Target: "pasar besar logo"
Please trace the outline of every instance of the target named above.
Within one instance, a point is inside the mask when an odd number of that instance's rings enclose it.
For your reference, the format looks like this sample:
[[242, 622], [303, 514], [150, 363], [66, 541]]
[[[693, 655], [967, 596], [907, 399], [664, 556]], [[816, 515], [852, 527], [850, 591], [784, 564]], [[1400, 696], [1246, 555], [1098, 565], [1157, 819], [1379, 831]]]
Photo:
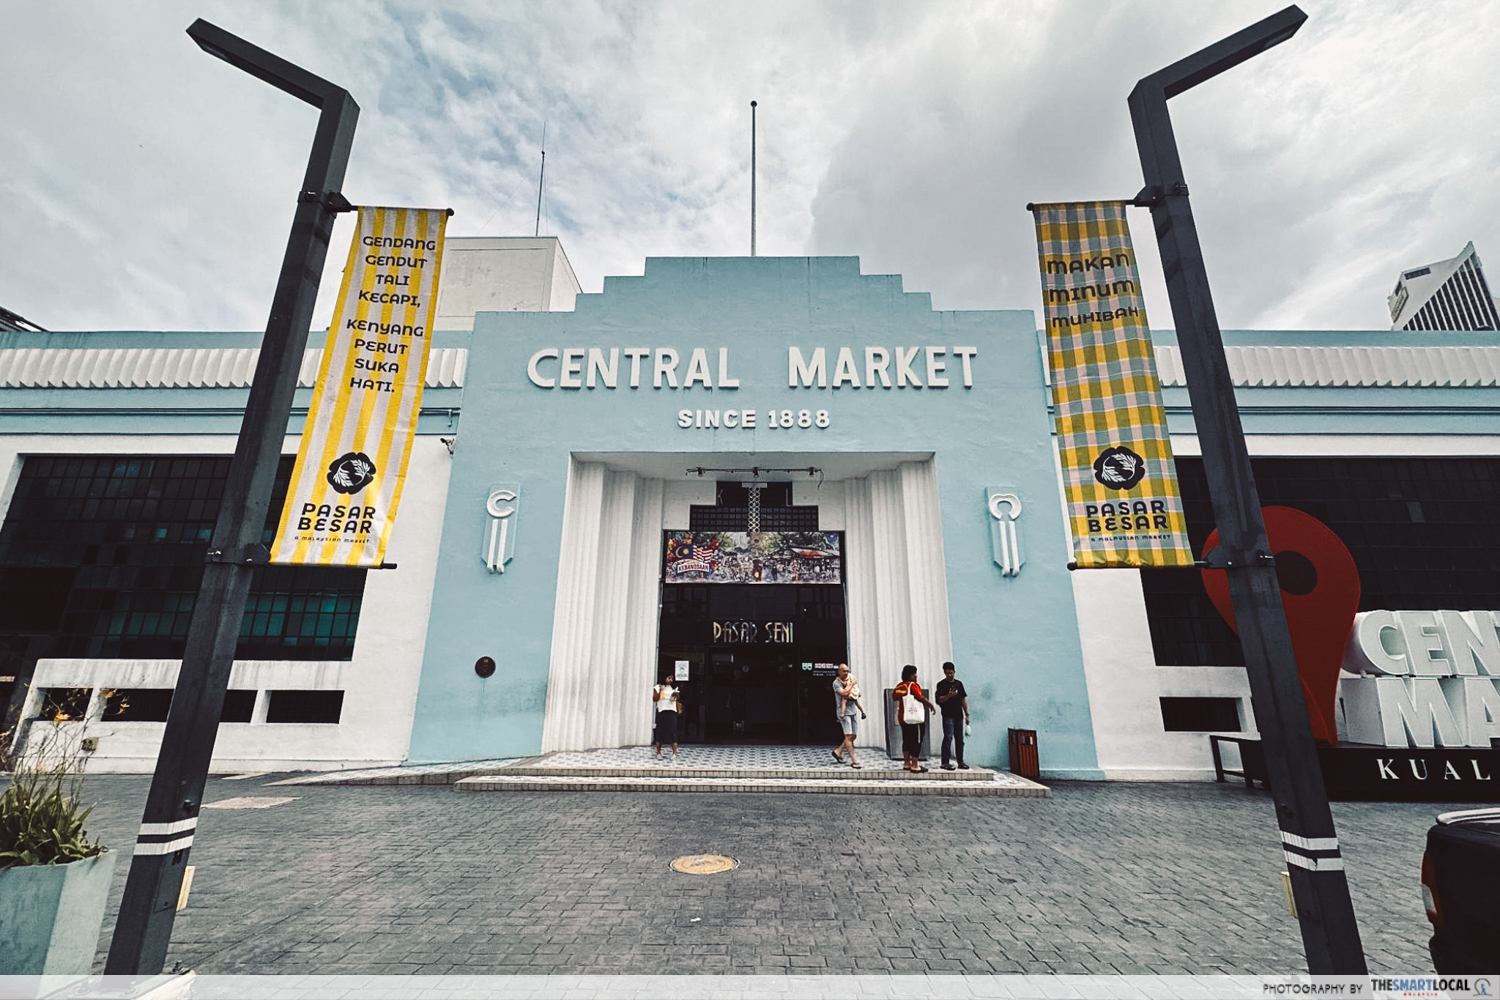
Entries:
[[1146, 469], [1144, 458], [1123, 445], [1105, 449], [1100, 453], [1093, 464], [1094, 476], [1097, 481], [1106, 487], [1118, 490], [1127, 490], [1135, 486], [1144, 477]]
[[369, 485], [375, 475], [376, 467], [372, 460], [363, 452], [349, 452], [330, 463], [327, 475], [327, 481], [334, 490], [342, 494], [352, 495], [359, 492]]

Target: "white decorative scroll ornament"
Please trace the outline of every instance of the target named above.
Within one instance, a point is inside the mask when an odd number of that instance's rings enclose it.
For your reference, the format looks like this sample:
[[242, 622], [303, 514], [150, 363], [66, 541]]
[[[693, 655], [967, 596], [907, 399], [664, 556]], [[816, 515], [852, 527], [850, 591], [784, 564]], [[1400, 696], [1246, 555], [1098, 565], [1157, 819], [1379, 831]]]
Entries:
[[514, 547], [515, 516], [517, 511], [518, 490], [510, 488], [497, 488], [490, 492], [485, 505], [489, 520], [481, 556], [490, 573], [504, 573], [505, 565], [512, 559]]
[[1016, 523], [1022, 511], [1022, 503], [1017, 494], [1001, 488], [989, 487], [987, 491], [987, 503], [990, 521], [994, 562], [1000, 567], [1004, 577], [1018, 577], [1025, 560]]

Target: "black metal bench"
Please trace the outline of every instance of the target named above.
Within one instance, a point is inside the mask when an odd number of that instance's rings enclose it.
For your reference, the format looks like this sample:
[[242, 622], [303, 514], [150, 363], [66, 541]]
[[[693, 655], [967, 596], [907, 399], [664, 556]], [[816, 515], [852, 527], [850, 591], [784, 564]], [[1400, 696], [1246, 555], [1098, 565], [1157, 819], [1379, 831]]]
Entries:
[[[1252, 738], [1210, 734], [1209, 739], [1217, 782], [1225, 782], [1227, 776], [1242, 777], [1247, 788], [1253, 788], [1256, 781], [1260, 781], [1263, 787], [1269, 787], [1265, 762], [1264, 750], [1258, 737]], [[1240, 752], [1241, 770], [1232, 770], [1224, 767], [1220, 743], [1234, 743]]]

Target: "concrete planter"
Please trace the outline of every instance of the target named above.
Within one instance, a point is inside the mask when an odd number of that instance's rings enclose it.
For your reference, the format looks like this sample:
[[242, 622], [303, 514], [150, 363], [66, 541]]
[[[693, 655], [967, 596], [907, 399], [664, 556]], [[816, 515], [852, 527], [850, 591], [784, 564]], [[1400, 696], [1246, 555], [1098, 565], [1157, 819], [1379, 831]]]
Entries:
[[107, 851], [99, 856], [62, 865], [21, 866], [0, 870], [0, 975], [86, 975], [90, 972], [98, 943], [117, 852]]

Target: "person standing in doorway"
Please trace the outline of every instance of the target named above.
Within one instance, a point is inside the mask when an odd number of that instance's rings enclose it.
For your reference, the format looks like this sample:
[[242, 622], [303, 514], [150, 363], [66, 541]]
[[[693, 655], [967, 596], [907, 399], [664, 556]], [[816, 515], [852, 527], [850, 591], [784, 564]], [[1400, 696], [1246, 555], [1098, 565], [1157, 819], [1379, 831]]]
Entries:
[[663, 675], [662, 682], [653, 688], [653, 697], [655, 722], [653, 743], [656, 756], [660, 758], [663, 744], [670, 744], [672, 762], [676, 764], [678, 755], [678, 744], [677, 727], [680, 708], [680, 689], [675, 686], [675, 678], [673, 670], [666, 670]]
[[[964, 684], [956, 678], [956, 668], [952, 662], [945, 662], [942, 666], [944, 679], [935, 686], [935, 695], [942, 714], [943, 735], [941, 750], [941, 766], [943, 770], [970, 769], [964, 761], [964, 732], [969, 723], [969, 710]], [[950, 750], [956, 750], [956, 769], [951, 762]]]
[[857, 734], [858, 718], [863, 717], [856, 693], [857, 686], [847, 664], [839, 664], [832, 687], [835, 697], [836, 714], [843, 733], [843, 740], [840, 746], [832, 750], [833, 758], [842, 764], [846, 752], [851, 767], [859, 770], [861, 766], [855, 759], [854, 743]]
[[928, 700], [916, 679], [917, 667], [909, 664], [902, 669], [902, 681], [893, 689], [892, 696], [897, 706], [897, 717], [901, 727], [903, 743], [904, 770], [925, 774], [929, 769], [920, 765], [921, 742], [928, 714], [937, 712], [937, 708]]

